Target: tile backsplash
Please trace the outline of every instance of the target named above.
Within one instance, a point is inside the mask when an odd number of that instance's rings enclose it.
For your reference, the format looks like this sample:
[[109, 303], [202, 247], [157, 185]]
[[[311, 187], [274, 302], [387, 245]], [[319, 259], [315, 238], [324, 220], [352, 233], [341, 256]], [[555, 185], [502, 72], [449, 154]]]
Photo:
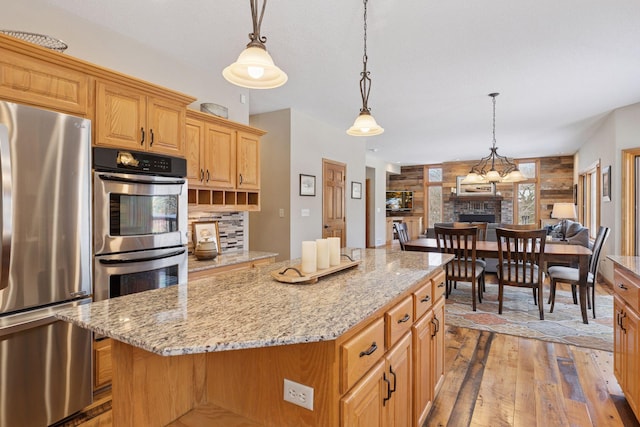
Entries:
[[226, 212], [222, 213], [200, 212], [189, 212], [188, 221], [188, 229], [190, 234], [189, 251], [193, 251], [192, 223], [202, 221], [218, 221], [221, 252], [233, 251], [240, 251], [244, 250], [244, 230], [245, 214], [242, 212]]

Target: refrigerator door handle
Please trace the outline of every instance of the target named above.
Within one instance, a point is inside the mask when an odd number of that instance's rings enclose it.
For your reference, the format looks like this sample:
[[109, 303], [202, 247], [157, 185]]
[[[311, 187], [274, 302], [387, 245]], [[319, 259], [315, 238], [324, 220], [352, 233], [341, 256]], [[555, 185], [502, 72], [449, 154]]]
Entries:
[[7, 126], [0, 123], [0, 201], [1, 219], [2, 223], [0, 226], [1, 234], [0, 239], [0, 291], [8, 286], [9, 278], [9, 270], [11, 254], [12, 226], [12, 178], [11, 161], [9, 145], [9, 135]]
[[24, 323], [17, 323], [13, 325], [5, 327], [0, 329], [0, 337], [5, 336], [23, 331], [37, 327], [43, 326], [48, 324], [53, 323], [59, 320], [53, 315], [49, 315], [49, 316], [41, 318], [23, 322]]
[[55, 313], [62, 309], [75, 307], [92, 302], [92, 298], [85, 298], [83, 299], [69, 302], [39, 310], [36, 314], [29, 312], [16, 314], [8, 316], [0, 320], [0, 338], [26, 330], [50, 324], [60, 320], [56, 317]]

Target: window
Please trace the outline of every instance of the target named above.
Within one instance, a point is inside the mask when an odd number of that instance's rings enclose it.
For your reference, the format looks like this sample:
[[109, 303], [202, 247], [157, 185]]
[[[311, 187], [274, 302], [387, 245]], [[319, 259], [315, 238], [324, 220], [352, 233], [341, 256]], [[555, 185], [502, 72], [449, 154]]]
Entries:
[[600, 185], [600, 163], [596, 162], [585, 171], [579, 174], [579, 191], [580, 195], [579, 216], [579, 221], [589, 228], [590, 238], [595, 239], [600, 223], [600, 196], [601, 192]]
[[425, 174], [428, 178], [425, 184], [426, 204], [426, 218], [427, 222], [426, 227], [429, 228], [433, 227], [435, 223], [442, 222], [443, 214], [443, 199], [442, 188], [443, 174], [441, 166], [425, 166]]
[[538, 202], [539, 198], [538, 193], [538, 161], [517, 161], [516, 163], [520, 171], [528, 179], [515, 184], [514, 211], [514, 224], [538, 224]]

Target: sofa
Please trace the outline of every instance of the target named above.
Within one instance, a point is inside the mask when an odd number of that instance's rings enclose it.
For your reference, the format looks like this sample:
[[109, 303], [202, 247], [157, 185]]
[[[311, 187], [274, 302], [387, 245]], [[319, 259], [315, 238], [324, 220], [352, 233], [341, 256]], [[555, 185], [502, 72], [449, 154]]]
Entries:
[[[584, 246], [590, 248], [589, 229], [583, 226], [579, 222], [567, 221], [566, 238], [568, 244], [575, 244]], [[556, 224], [558, 225], [546, 227], [548, 236], [551, 236], [551, 242], [556, 243], [561, 243], [562, 231], [561, 224]], [[487, 226], [486, 241], [497, 241], [495, 229], [501, 224], [495, 223], [489, 223]], [[485, 271], [489, 273], [497, 273], [497, 259], [490, 258], [486, 260], [486, 267]], [[426, 238], [435, 238], [435, 232], [433, 228], [426, 229]], [[436, 223], [437, 226], [452, 227], [454, 223], [450, 222], [448, 223]]]

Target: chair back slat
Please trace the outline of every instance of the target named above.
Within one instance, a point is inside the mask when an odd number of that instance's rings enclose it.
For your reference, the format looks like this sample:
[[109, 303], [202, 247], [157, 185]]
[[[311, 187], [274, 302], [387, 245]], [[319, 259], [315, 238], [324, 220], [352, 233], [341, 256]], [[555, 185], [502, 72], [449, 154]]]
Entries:
[[590, 260], [589, 271], [593, 276], [595, 282], [596, 276], [598, 271], [600, 255], [603, 247], [608, 237], [610, 232], [610, 228], [600, 226], [592, 249], [592, 254]]
[[446, 269], [447, 275], [450, 280], [471, 281], [476, 275], [476, 253], [477, 231], [477, 227], [468, 227], [460, 228], [435, 226], [434, 229], [436, 236], [437, 246], [440, 252], [454, 255], [454, 259], [446, 265]]
[[454, 228], [461, 228], [476, 227], [478, 236], [477, 240], [482, 241], [486, 240], [488, 224], [487, 222], [454, 222], [453, 225]]
[[496, 228], [496, 234], [498, 245], [498, 273], [503, 281], [507, 284], [517, 286], [531, 286], [541, 280], [543, 272], [541, 266], [543, 261], [546, 236], [546, 230], [542, 229], [538, 230], [513, 230], [500, 228]]
[[410, 240], [409, 238], [407, 224], [403, 222], [399, 223], [394, 223], [393, 225], [397, 235], [400, 244], [401, 250], [405, 250], [405, 244]]

